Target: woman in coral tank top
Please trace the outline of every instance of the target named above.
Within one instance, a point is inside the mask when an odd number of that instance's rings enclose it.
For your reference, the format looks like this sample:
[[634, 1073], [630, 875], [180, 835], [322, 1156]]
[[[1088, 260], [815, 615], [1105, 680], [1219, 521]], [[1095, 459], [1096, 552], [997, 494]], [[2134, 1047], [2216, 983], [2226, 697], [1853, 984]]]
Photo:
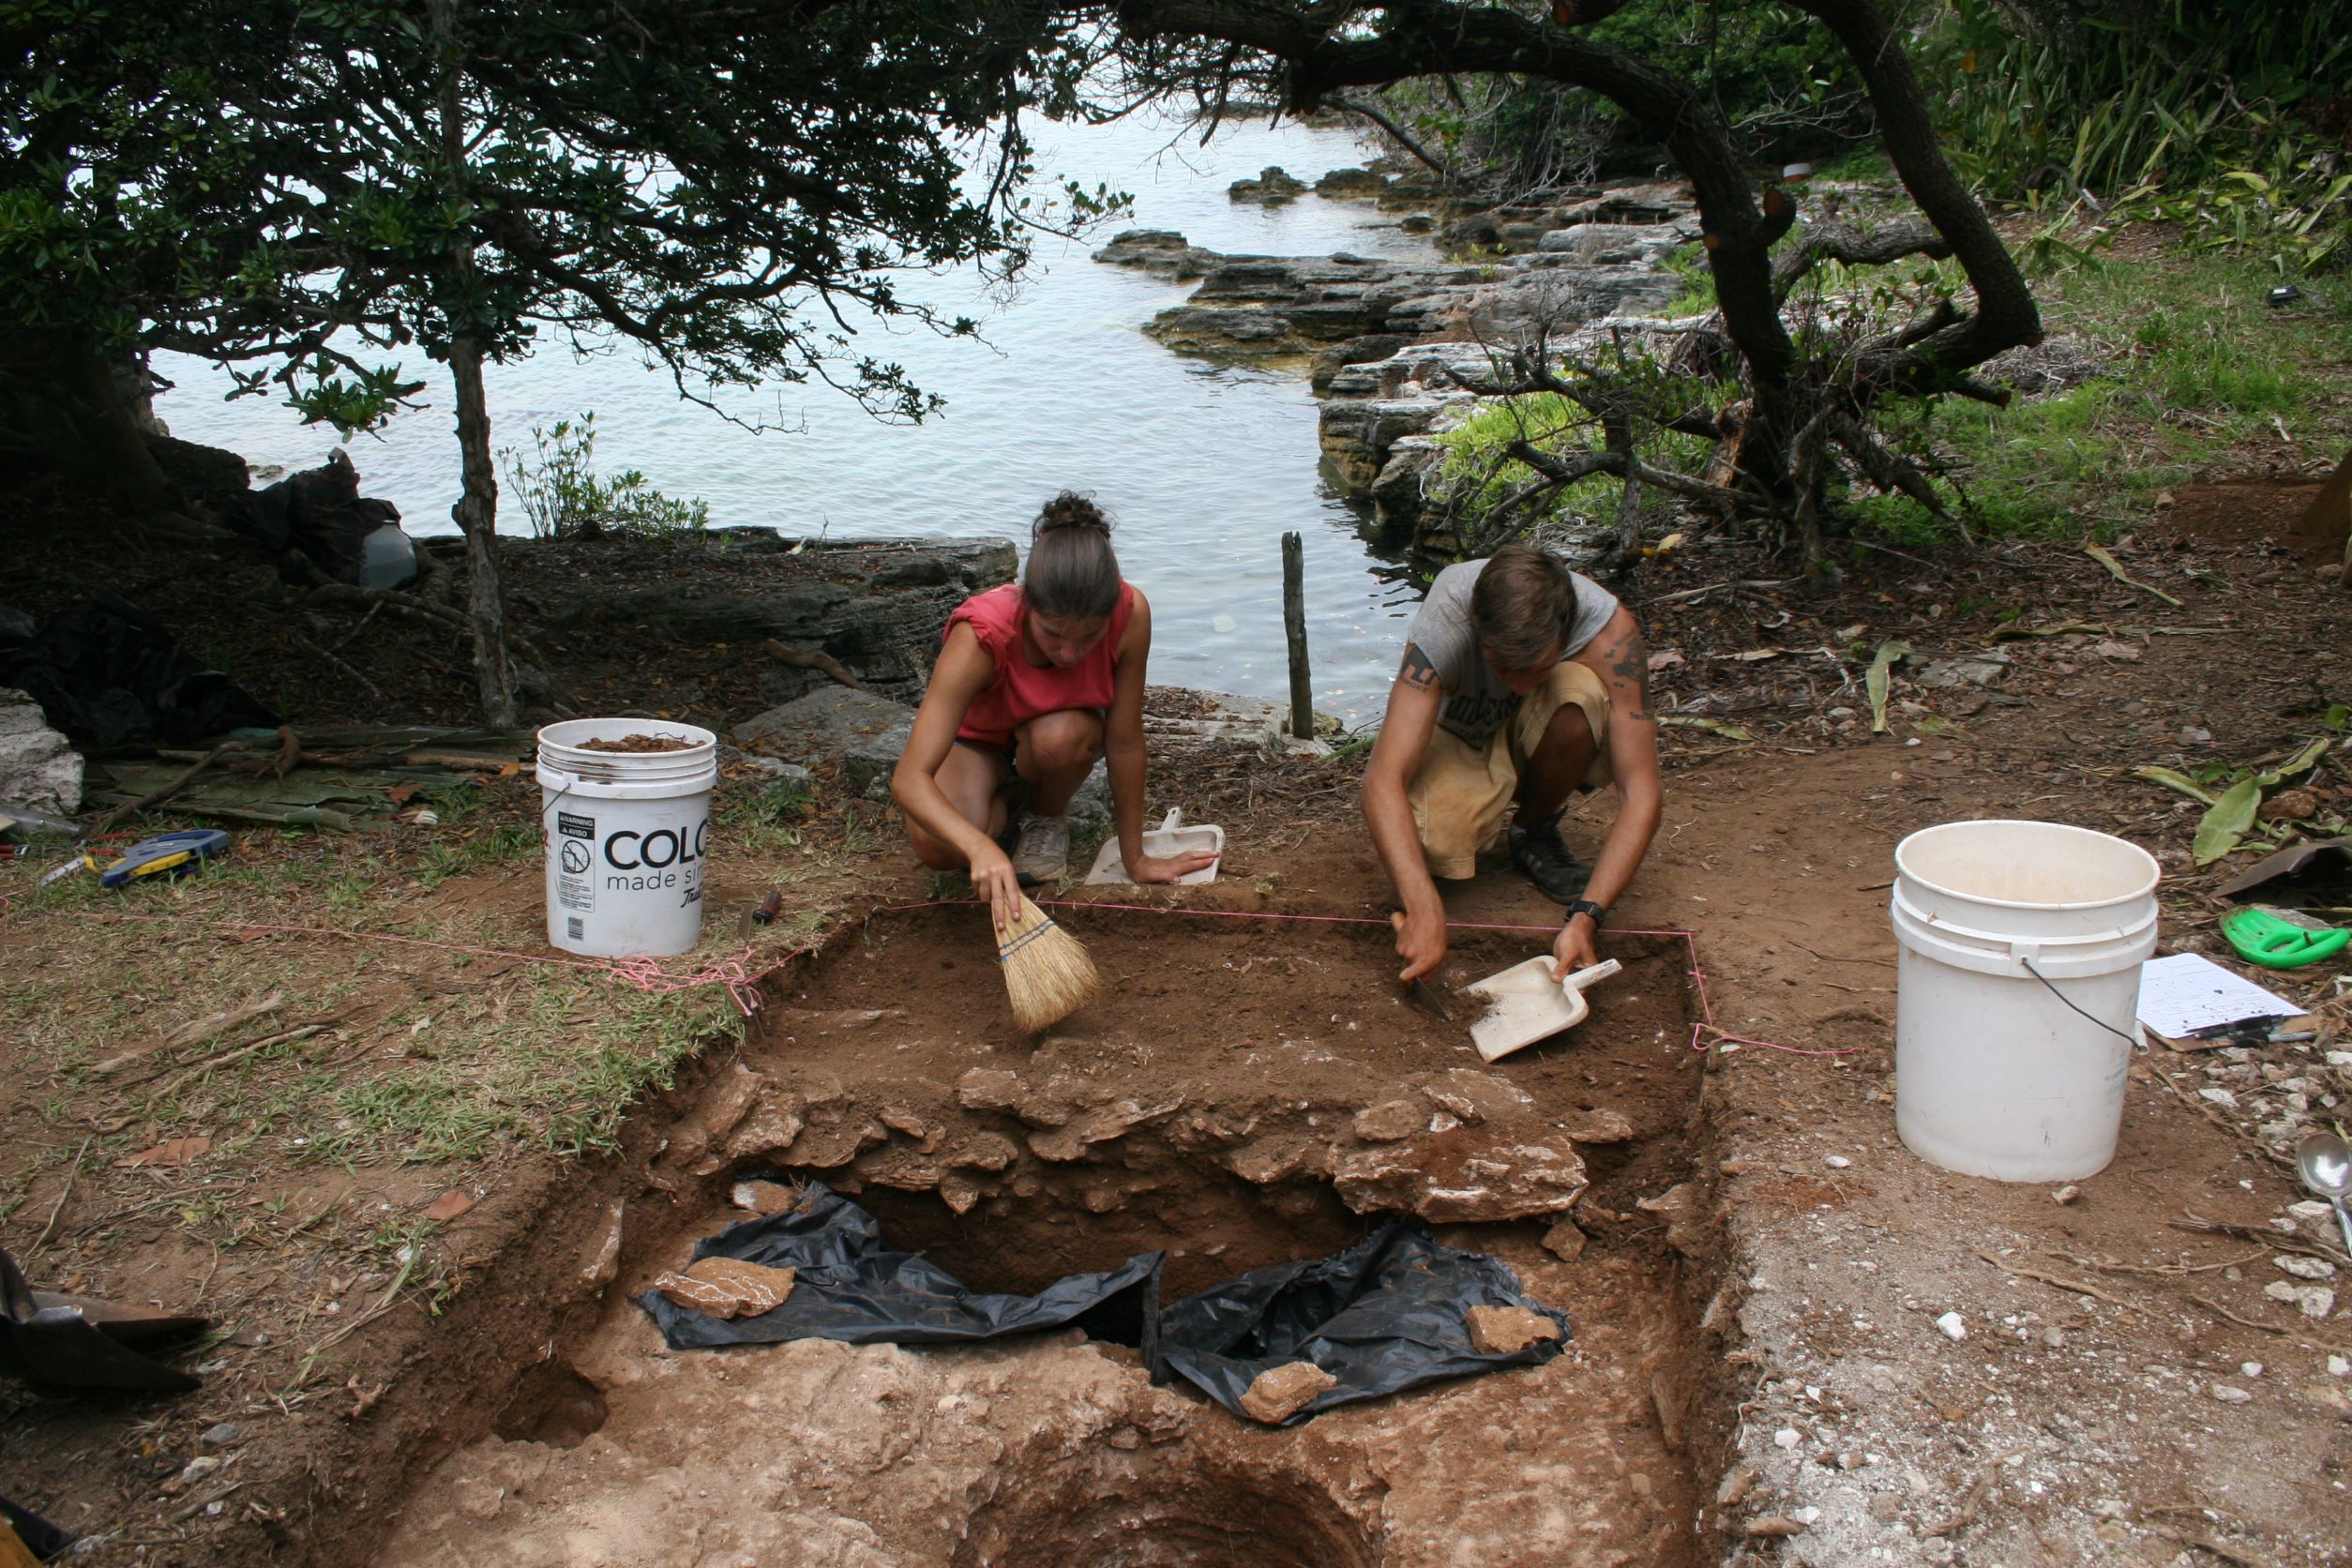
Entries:
[[1054, 882], [1067, 869], [1069, 801], [1100, 756], [1108, 755], [1116, 832], [1128, 874], [1138, 882], [1169, 882], [1211, 862], [1206, 852], [1162, 859], [1141, 853], [1145, 761], [1142, 704], [1151, 632], [1148, 604], [1120, 575], [1107, 518], [1086, 498], [1066, 491], [1047, 505], [1036, 521], [1023, 580], [975, 596], [955, 611], [892, 786], [918, 857], [934, 869], [964, 868], [1002, 927], [1016, 911], [1020, 884]]

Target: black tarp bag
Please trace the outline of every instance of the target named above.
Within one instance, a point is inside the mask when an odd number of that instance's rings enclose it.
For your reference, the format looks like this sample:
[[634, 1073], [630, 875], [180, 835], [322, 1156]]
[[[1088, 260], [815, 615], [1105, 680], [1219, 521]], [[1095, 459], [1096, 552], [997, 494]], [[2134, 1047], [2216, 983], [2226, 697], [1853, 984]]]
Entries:
[[[719, 1257], [798, 1271], [790, 1299], [768, 1314], [727, 1320], [681, 1306], [653, 1290], [637, 1298], [675, 1349], [818, 1337], [854, 1343], [950, 1343], [1065, 1327], [1078, 1327], [1092, 1338], [1138, 1348], [1158, 1384], [1183, 1378], [1238, 1416], [1242, 1395], [1262, 1371], [1309, 1360], [1339, 1380], [1284, 1425], [1297, 1425], [1326, 1409], [1505, 1365], [1543, 1364], [1559, 1354], [1571, 1327], [1567, 1316], [1525, 1297], [1512, 1270], [1497, 1259], [1440, 1245], [1419, 1224], [1391, 1219], [1339, 1255], [1257, 1269], [1159, 1310], [1162, 1253], [1140, 1254], [1114, 1271], [1069, 1275], [1032, 1296], [977, 1293], [918, 1255], [890, 1249], [870, 1214], [820, 1182], [809, 1182], [792, 1211], [738, 1223], [696, 1244], [694, 1259]], [[1481, 1352], [1470, 1342], [1466, 1313], [1474, 1306], [1521, 1307], [1540, 1313], [1559, 1325], [1562, 1336], [1510, 1354]]]

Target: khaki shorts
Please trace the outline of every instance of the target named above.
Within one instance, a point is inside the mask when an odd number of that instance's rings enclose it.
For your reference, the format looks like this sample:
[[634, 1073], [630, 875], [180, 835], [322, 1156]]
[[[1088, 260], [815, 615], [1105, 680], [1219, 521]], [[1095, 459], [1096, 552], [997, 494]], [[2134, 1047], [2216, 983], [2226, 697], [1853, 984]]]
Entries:
[[1423, 763], [1409, 788], [1409, 800], [1427, 867], [1433, 878], [1462, 879], [1475, 875], [1477, 855], [1500, 841], [1525, 760], [1540, 743], [1560, 705], [1573, 703], [1583, 710], [1596, 743], [1595, 756], [1580, 788], [1593, 790], [1612, 782], [1606, 735], [1610, 701], [1601, 677], [1587, 666], [1564, 659], [1520, 704], [1516, 715], [1495, 732], [1482, 752], [1440, 727], [1433, 731]]

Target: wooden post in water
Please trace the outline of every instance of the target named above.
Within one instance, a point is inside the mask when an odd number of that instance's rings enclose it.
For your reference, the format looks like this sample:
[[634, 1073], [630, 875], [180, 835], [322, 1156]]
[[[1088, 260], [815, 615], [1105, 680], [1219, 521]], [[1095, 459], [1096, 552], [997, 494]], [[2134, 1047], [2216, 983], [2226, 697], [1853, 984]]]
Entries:
[[1286, 532], [1281, 538], [1284, 594], [1284, 616], [1289, 662], [1292, 734], [1303, 739], [1311, 739], [1315, 733], [1304, 617], [1303, 576], [1303, 538], [1299, 532]]

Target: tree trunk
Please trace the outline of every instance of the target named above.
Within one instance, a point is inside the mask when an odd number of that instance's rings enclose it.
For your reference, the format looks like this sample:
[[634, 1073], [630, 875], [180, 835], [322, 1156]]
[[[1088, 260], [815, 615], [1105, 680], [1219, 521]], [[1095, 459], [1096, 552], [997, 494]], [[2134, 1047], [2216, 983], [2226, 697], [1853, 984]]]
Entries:
[[[508, 646], [495, 535], [497, 493], [479, 340], [455, 310], [448, 354], [456, 395], [457, 430], [461, 456], [461, 495], [451, 514], [464, 535], [469, 570], [468, 615], [474, 633], [474, 660], [486, 724], [506, 730], [520, 722], [513, 659]], [[468, 157], [462, 90], [463, 72], [454, 0], [428, 0], [428, 18], [440, 53], [440, 136], [452, 204], [465, 205], [463, 172]], [[470, 231], [461, 229], [453, 236], [446, 284], [453, 302], [468, 301], [475, 283], [475, 244]]]
[[0, 374], [0, 440], [21, 462], [62, 474], [74, 488], [103, 496], [119, 515], [131, 518], [171, 509], [176, 504], [173, 487], [146, 443], [114, 363], [98, 348], [68, 332], [19, 328]]
[[468, 611], [474, 635], [474, 659], [486, 724], [506, 730], [520, 722], [512, 658], [507, 645], [502, 585], [495, 537], [496, 487], [480, 351], [473, 338], [460, 336], [451, 344], [450, 360], [456, 391], [457, 428], [461, 456], [462, 492], [451, 514], [464, 534], [470, 582]]

